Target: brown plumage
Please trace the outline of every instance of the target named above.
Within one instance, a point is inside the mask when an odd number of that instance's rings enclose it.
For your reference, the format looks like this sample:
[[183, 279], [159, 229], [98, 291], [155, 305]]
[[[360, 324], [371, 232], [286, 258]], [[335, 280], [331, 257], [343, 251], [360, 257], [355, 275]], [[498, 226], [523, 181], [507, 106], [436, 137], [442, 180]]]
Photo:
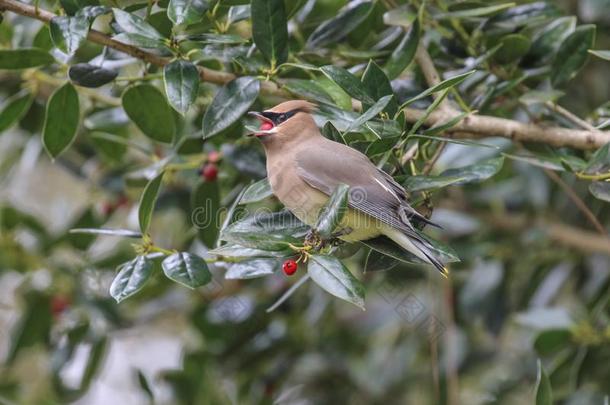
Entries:
[[318, 129], [312, 116], [314, 105], [301, 99], [282, 103], [261, 113], [254, 113], [269, 129], [256, 133], [266, 152], [268, 177], [272, 190], [279, 200], [302, 221], [311, 226], [315, 225], [320, 210], [338, 185], [342, 183], [349, 185], [348, 203], [350, 208], [339, 227], [345, 231], [340, 238], [347, 241], [360, 241], [384, 235], [445, 274], [444, 265], [433, 255], [430, 245], [416, 233], [410, 221], [414, 218], [429, 223], [427, 219], [415, 211], [407, 202], [407, 193], [391, 176], [376, 167], [367, 156], [352, 148], [325, 138]]

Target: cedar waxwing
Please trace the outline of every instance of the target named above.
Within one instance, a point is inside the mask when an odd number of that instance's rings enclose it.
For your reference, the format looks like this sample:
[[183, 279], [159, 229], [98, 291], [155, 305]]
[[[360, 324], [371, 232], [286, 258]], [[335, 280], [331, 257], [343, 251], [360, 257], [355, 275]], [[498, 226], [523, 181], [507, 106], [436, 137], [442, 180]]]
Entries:
[[414, 218], [425, 223], [431, 223], [408, 204], [406, 191], [391, 176], [379, 169], [362, 153], [350, 147], [326, 138], [320, 132], [311, 114], [315, 106], [305, 100], [295, 100], [282, 103], [269, 110], [260, 113], [251, 111], [261, 122], [260, 130], [254, 133], [263, 144], [267, 159], [266, 167], [271, 188], [276, 197], [298, 218], [307, 225], [314, 226], [320, 212], [337, 186], [343, 183], [349, 186], [348, 199], [348, 210], [339, 226], [340, 239], [350, 242], [365, 240], [384, 235], [425, 262], [433, 265], [445, 275], [447, 270], [431, 251], [429, 244], [416, 233], [410, 221]]

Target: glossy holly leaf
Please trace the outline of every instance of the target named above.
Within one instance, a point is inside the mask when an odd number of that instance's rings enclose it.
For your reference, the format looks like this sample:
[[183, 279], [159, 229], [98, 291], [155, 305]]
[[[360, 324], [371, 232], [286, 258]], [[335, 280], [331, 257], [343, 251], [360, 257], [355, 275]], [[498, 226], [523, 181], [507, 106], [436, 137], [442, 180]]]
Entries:
[[68, 15], [74, 15], [84, 8], [95, 7], [101, 7], [98, 0], [60, 0], [61, 5]]
[[167, 16], [176, 25], [184, 24], [186, 25], [193, 24], [200, 22], [205, 12], [209, 7], [208, 1], [202, 0], [170, 0], [167, 10]]
[[80, 9], [76, 12], [76, 16], [81, 17], [87, 18], [90, 24], [94, 19], [101, 15], [109, 13], [113, 10], [109, 7], [91, 4]]
[[273, 195], [268, 179], [264, 178], [248, 186], [241, 198], [239, 204], [248, 204], [261, 201]]
[[126, 12], [117, 8], [113, 8], [112, 11], [116, 22], [123, 32], [115, 37], [119, 40], [135, 46], [140, 46], [148, 48], [159, 48], [164, 46], [165, 39], [156, 29], [143, 19], [137, 15]]
[[177, 252], [165, 258], [162, 263], [162, 267], [165, 275], [170, 279], [187, 287], [192, 288], [196, 288], [207, 284], [212, 280], [212, 276], [204, 259], [196, 255], [185, 252]]
[[0, 50], [0, 69], [12, 70], [15, 69], [21, 69], [44, 66], [54, 63], [54, 59], [47, 51], [36, 48], [22, 48], [24, 49]]
[[415, 19], [413, 23], [397, 47], [392, 53], [385, 66], [385, 70], [389, 79], [392, 80], [399, 76], [409, 65], [414, 58], [420, 39], [421, 31], [419, 19]]
[[139, 85], [130, 87], [122, 94], [122, 104], [125, 111], [129, 117], [145, 135], [157, 141], [168, 143], [172, 142], [176, 131], [174, 117], [172, 111], [163, 95], [156, 87], [146, 84]]
[[278, 251], [270, 251], [261, 249], [245, 247], [234, 243], [228, 243], [208, 251], [209, 254], [222, 257], [242, 259], [247, 258], [251, 259], [256, 258], [279, 258], [286, 257], [288, 252]]
[[192, 62], [184, 60], [175, 60], [164, 67], [163, 73], [166, 95], [172, 107], [181, 114], [185, 115], [189, 108], [194, 102], [198, 94], [199, 86], [199, 72], [197, 68]]
[[204, 33], [202, 34], [195, 34], [186, 36], [185, 39], [189, 41], [202, 43], [207, 44], [224, 44], [228, 45], [237, 44], [242, 44], [249, 41], [238, 35], [230, 34], [224, 34]]
[[413, 11], [412, 6], [405, 4], [388, 11], [383, 14], [383, 20], [384, 24], [389, 25], [402, 27], [406, 28], [410, 27], [417, 16], [417, 13]]
[[50, 23], [50, 32], [51, 38], [55, 46], [63, 52], [69, 55], [73, 55], [80, 46], [86, 39], [89, 29], [89, 21], [86, 17], [80, 16], [75, 16], [71, 17], [67, 16], [55, 16]]
[[542, 356], [548, 356], [570, 345], [571, 343], [572, 332], [568, 329], [548, 329], [539, 333], [534, 342], [534, 346], [538, 354]]
[[553, 57], [557, 49], [566, 37], [572, 33], [576, 26], [576, 17], [570, 16], [555, 19], [542, 27], [542, 28], [533, 38], [531, 47], [525, 59], [532, 59], [544, 61], [549, 60]]
[[322, 288], [331, 294], [337, 297], [347, 301], [359, 307], [364, 310], [364, 305], [365, 289], [361, 282], [353, 276], [340, 260], [332, 256], [316, 255], [311, 255], [308, 262], [307, 270], [312, 280]]
[[598, 199], [603, 201], [610, 202], [610, 182], [602, 181], [594, 181], [589, 186], [589, 190], [592, 195]]
[[206, 111], [203, 120], [203, 138], [207, 139], [221, 132], [239, 119], [250, 107], [257, 97], [260, 89], [260, 83], [257, 78], [245, 76], [235, 79], [228, 83], [218, 91], [211, 104]]
[[77, 93], [72, 84], [66, 83], [52, 94], [47, 104], [43, 129], [42, 138], [43, 144], [48, 154], [53, 158], [55, 158], [68, 148], [74, 140], [76, 136], [80, 118], [79, 98]]
[[334, 230], [338, 227], [348, 210], [348, 196], [349, 186], [345, 184], [341, 184], [337, 186], [319, 215], [315, 228], [323, 239], [328, 239], [332, 234]]
[[361, 81], [348, 71], [346, 69], [336, 66], [328, 65], [320, 68], [321, 72], [340, 87], [348, 94], [352, 97], [368, 104], [372, 104], [376, 101], [369, 95]]
[[259, 212], [254, 215], [228, 225], [221, 233], [221, 240], [240, 245], [245, 247], [250, 248], [289, 253], [292, 252], [288, 245], [301, 243], [302, 239], [310, 229], [289, 212], [284, 210], [277, 213]]
[[163, 178], [164, 172], [161, 173], [148, 182], [148, 183], [145, 187], [139, 202], [138, 216], [140, 227], [142, 234], [146, 234], [150, 225], [152, 215]]
[[[389, 79], [380, 67], [372, 60], [370, 60], [362, 76], [361, 80], [367, 93], [376, 101], [385, 96], [393, 95], [393, 91]], [[388, 113], [390, 117], [394, 116], [397, 110], [398, 105], [395, 99], [393, 99], [385, 106], [384, 111]], [[365, 111], [369, 109], [372, 106], [369, 104], [363, 104]]]
[[302, 79], [288, 79], [283, 84], [283, 88], [297, 96], [306, 99], [322, 102], [333, 103], [332, 99], [322, 86], [317, 81]]
[[537, 373], [537, 378], [535, 392], [536, 390], [536, 405], [553, 405], [553, 400], [552, 389], [550, 381], [544, 369], [540, 360], [538, 360], [537, 365], [538, 370]]
[[588, 52], [593, 55], [605, 60], [610, 61], [610, 50], [589, 50]]
[[250, 279], [274, 274], [280, 266], [280, 262], [276, 259], [262, 258], [258, 258], [253, 260], [246, 260], [232, 264], [230, 266], [225, 274], [225, 279]]
[[286, 12], [283, 0], [251, 0], [252, 37], [255, 44], [272, 67], [274, 67], [286, 61], [288, 54], [288, 36]]
[[34, 99], [33, 95], [27, 91], [21, 91], [5, 100], [2, 106], [0, 106], [0, 134], [9, 128], [21, 119], [28, 111]]
[[406, 189], [412, 192], [419, 191], [442, 188], [451, 185], [455, 185], [477, 183], [487, 179], [499, 172], [503, 165], [504, 157], [498, 157], [471, 165], [453, 169], [449, 169], [445, 171], [438, 176], [427, 176], [421, 175], [408, 177], [403, 184]]
[[220, 226], [220, 195], [219, 186], [217, 181], [210, 182], [206, 181], [200, 181], [193, 190], [191, 196], [191, 220], [198, 232], [199, 239], [209, 248], [213, 247], [217, 239]]
[[374, 3], [371, 1], [361, 1], [359, 2], [351, 2], [346, 6], [333, 18], [324, 22], [317, 27], [308, 38], [306, 45], [306, 49], [316, 49], [332, 43], [338, 42], [344, 38], [364, 21], [373, 8]]
[[512, 63], [517, 61], [527, 54], [531, 45], [530, 39], [524, 35], [520, 34], [510, 34], [500, 38], [500, 47], [492, 57], [498, 62], [504, 64]]
[[86, 63], [81, 63], [70, 66], [68, 73], [70, 80], [77, 85], [90, 88], [97, 88], [113, 81], [118, 76], [118, 71], [104, 68]]
[[408, 100], [401, 105], [401, 109], [411, 104], [416, 101], [420, 100], [440, 91], [454, 87], [458, 85], [475, 72], [474, 70], [458, 75], [457, 75], [445, 80], [438, 84], [424, 91], [418, 95]]
[[324, 136], [336, 142], [347, 144], [343, 136], [329, 120], [324, 126], [321, 131]]
[[367, 122], [374, 118], [383, 111], [384, 111], [390, 102], [395, 99], [393, 95], [387, 95], [380, 99], [369, 108], [366, 112], [361, 115], [349, 125], [345, 132], [348, 132], [354, 129], [358, 128], [363, 125]]
[[151, 276], [153, 267], [152, 262], [144, 256], [138, 256], [134, 259], [125, 263], [118, 267], [118, 273], [115, 277], [110, 287], [110, 295], [119, 303], [125, 299], [135, 294], [141, 289]]
[[561, 43], [551, 67], [551, 81], [554, 87], [562, 86], [574, 77], [585, 64], [588, 56], [588, 50], [594, 46], [596, 29], [595, 25], [583, 25], [578, 27]]

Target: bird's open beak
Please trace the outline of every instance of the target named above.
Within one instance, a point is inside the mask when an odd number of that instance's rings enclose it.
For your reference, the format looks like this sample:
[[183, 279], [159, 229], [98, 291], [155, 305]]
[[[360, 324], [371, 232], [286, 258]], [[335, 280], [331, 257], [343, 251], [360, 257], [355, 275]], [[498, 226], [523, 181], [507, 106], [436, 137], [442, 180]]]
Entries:
[[[250, 111], [248, 114], [255, 117], [259, 120], [261, 124], [261, 128], [255, 128], [247, 126], [246, 127], [250, 132], [247, 136], [255, 136], [259, 137], [273, 134], [277, 132], [274, 124], [272, 120], [266, 117], [259, 112], [254, 111]], [[267, 129], [263, 129], [266, 125]]]

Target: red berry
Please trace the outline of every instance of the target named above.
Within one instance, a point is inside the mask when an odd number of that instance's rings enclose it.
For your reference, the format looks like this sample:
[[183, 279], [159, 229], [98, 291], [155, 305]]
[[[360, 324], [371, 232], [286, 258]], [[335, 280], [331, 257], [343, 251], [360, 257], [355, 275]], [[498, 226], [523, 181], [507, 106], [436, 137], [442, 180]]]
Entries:
[[124, 207], [129, 205], [129, 200], [127, 196], [123, 195], [121, 195], [118, 199], [116, 203], [116, 207]]
[[54, 316], [58, 316], [70, 307], [71, 301], [69, 297], [58, 295], [51, 297], [51, 312]]
[[266, 131], [271, 129], [273, 128], [273, 124], [267, 121], [265, 121], [261, 123], [260, 130]]
[[289, 276], [294, 274], [297, 270], [298, 269], [298, 265], [295, 260], [289, 259], [290, 260], [286, 260], [283, 264], [283, 270], [285, 274]]
[[218, 169], [216, 165], [212, 163], [207, 163], [203, 168], [201, 172], [202, 177], [207, 181], [212, 182], [216, 180], [217, 178], [218, 173]]
[[208, 153], [208, 162], [213, 163], [217, 163], [220, 159], [220, 153], [217, 151], [212, 151]]

